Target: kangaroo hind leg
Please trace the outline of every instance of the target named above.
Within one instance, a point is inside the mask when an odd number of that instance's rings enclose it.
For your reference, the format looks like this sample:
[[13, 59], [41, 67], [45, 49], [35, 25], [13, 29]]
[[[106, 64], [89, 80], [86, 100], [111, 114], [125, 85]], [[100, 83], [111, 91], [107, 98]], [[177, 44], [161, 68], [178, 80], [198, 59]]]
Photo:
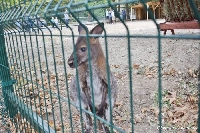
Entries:
[[[85, 128], [85, 133], [92, 133], [92, 121], [91, 117], [88, 113], [84, 112], [83, 113], [83, 118], [85, 122], [85, 126], [86, 130]], [[85, 109], [88, 110], [88, 108]]]

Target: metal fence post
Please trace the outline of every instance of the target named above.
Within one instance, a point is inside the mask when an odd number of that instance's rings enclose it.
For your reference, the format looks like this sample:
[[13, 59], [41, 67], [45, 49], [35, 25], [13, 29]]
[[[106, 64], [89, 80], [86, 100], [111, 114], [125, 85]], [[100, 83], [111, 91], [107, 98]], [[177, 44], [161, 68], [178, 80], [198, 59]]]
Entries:
[[11, 76], [9, 66], [8, 59], [6, 51], [5, 42], [4, 33], [2, 25], [0, 23], [0, 81], [2, 81], [2, 90], [5, 103], [6, 107], [6, 108], [8, 111], [11, 118], [13, 118], [17, 113], [18, 112], [16, 108], [12, 103], [11, 101], [10, 103], [11, 98], [7, 95], [10, 93], [14, 92], [13, 83], [14, 85], [14, 80], [11, 79]]

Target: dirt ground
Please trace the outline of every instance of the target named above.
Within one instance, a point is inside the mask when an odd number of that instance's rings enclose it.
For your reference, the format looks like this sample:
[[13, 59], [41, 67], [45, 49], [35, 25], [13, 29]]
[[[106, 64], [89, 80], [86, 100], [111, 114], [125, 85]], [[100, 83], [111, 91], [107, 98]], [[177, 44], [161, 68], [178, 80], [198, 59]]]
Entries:
[[[130, 133], [132, 129], [130, 108], [133, 108], [134, 118], [134, 132], [139, 133], [153, 133], [158, 132], [158, 121], [157, 117], [158, 107], [157, 101], [158, 101], [158, 73], [158, 38], [140, 37], [148, 35], [151, 36], [156, 36], [158, 32], [154, 23], [150, 20], [147, 21], [140, 21], [126, 22], [126, 24], [132, 37], [130, 38], [131, 66], [128, 63], [128, 41], [127, 37], [120, 37], [120, 35], [127, 35], [127, 31], [124, 25], [120, 23], [110, 24], [105, 24], [105, 28], [107, 36], [107, 41], [109, 61], [110, 67], [117, 80], [118, 86], [118, 92], [117, 105], [113, 111], [113, 121], [114, 125], [124, 130], [125, 132]], [[33, 106], [33, 110], [44, 117], [53, 128], [54, 123], [52, 120], [56, 118], [56, 130], [60, 131], [57, 127], [63, 125], [64, 132], [70, 132], [71, 128], [70, 128], [67, 92], [67, 83], [71, 82], [71, 78], [75, 75], [75, 70], [70, 68], [67, 64], [67, 61], [73, 49], [73, 45], [71, 35], [69, 28], [63, 27], [61, 32], [54, 28], [49, 28], [53, 35], [52, 37], [48, 29], [42, 29], [43, 33], [41, 32], [35, 36], [34, 32], [31, 33], [32, 37], [27, 36], [27, 40], [26, 44], [23, 37], [22, 40], [22, 45], [16, 43], [10, 45], [13, 45], [19, 48], [16, 56], [12, 49], [9, 50], [11, 54], [8, 56], [12, 59], [10, 63], [13, 71], [13, 77], [18, 77], [19, 81], [21, 76], [17, 76], [17, 72], [23, 73], [24, 77], [32, 78], [33, 81], [36, 81], [40, 85], [44, 84], [46, 89], [57, 95], [51, 97], [50, 93], [45, 93], [34, 85], [29, 83], [28, 85], [21, 81], [19, 83], [24, 84], [24, 88], [35, 88], [33, 92], [33, 93], [38, 95], [34, 99], [35, 106], [40, 102], [39, 99], [44, 101], [42, 106], [40, 103], [43, 112], [48, 111], [48, 119], [46, 114], [37, 109], [40, 107]], [[162, 92], [175, 92], [177, 96], [184, 96], [184, 94], [197, 94], [197, 76], [196, 72], [199, 66], [200, 39], [196, 39], [161, 38], [162, 70]], [[164, 119], [163, 120], [163, 126], [168, 128], [163, 130], [163, 132], [177, 132], [182, 131], [182, 128], [193, 127], [186, 124], [180, 126], [175, 123], [172, 124]], [[72, 106], [72, 113], [74, 132], [80, 132], [81, 127], [80, 122], [80, 117], [77, 110]], [[176, 35], [196, 36], [200, 34], [200, 30], [175, 30]], [[16, 87], [17, 94], [22, 94], [24, 99], [31, 96], [29, 91], [29, 93]], [[133, 68], [132, 77], [132, 93], [130, 90], [129, 67]], [[100, 41], [105, 53], [105, 38], [100, 38]], [[75, 36], [78, 33], [77, 26], [72, 26]], [[130, 106], [130, 95], [133, 94], [133, 107]], [[19, 69], [16, 64], [20, 65], [21, 62], [23, 70]], [[90, 30], [95, 25], [87, 25]], [[191, 70], [196, 75], [192, 76], [190, 75]], [[65, 72], [67, 72], [67, 76], [68, 82], [65, 82], [66, 78]], [[163, 118], [169, 113], [163, 112]], [[51, 79], [49, 85], [48, 78], [48, 73]], [[165, 21], [163, 20], [157, 20], [158, 23]], [[48, 98], [41, 98], [46, 94]], [[167, 35], [172, 35], [168, 30]], [[26, 64], [26, 67], [31, 69], [25, 69], [24, 64]], [[18, 37], [16, 42], [20, 42]], [[44, 38], [40, 35], [45, 34]], [[64, 50], [65, 55], [61, 54]], [[24, 55], [21, 53], [24, 49]], [[15, 71], [17, 66], [18, 72]], [[27, 76], [24, 72], [28, 72]], [[28, 100], [27, 104], [32, 100]], [[53, 102], [53, 107], [51, 104]]]

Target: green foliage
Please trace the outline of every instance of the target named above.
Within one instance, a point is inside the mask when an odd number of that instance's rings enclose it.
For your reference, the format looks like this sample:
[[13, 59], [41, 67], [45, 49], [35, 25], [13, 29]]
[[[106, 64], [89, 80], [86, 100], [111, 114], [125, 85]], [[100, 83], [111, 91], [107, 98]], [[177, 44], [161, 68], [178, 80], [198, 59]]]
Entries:
[[[81, 21], [94, 21], [94, 19], [91, 14], [93, 14], [99, 19], [101, 19], [105, 17], [105, 8], [98, 8], [88, 11], [84, 11], [76, 13], [78, 17]], [[107, 0], [100, 0], [96, 1], [98, 0], [93, 0], [92, 2], [91, 0], [88, 4], [88, 7], [92, 7], [100, 5], [108, 3], [107, 2]], [[77, 8], [80, 9], [85, 8], [85, 5], [83, 4], [79, 4], [81, 5], [77, 5], [76, 7], [72, 7], [76, 10]], [[75, 3], [82, 2], [84, 1], [82, 0], [74, 0]]]
[[[23, 4], [29, 5], [30, 3], [34, 3], [37, 1], [35, 0], [2, 0], [4, 1], [0, 2], [0, 10], [4, 10], [8, 9], [12, 7], [19, 7], [21, 5], [25, 5]], [[69, 4], [67, 3], [71, 0], [62, 0], [61, 6], [62, 5], [64, 5]], [[50, 4], [54, 6], [53, 7], [55, 7], [55, 5], [60, 1], [58, 0], [53, 0], [52, 4]], [[50, 1], [51, 0], [46, 0], [43, 6], [45, 7]], [[37, 5], [38, 6], [44, 1], [42, 0], [38, 0]]]
[[159, 0], [139, 0], [139, 3], [146, 2], [144, 3], [149, 2], [159, 2]]

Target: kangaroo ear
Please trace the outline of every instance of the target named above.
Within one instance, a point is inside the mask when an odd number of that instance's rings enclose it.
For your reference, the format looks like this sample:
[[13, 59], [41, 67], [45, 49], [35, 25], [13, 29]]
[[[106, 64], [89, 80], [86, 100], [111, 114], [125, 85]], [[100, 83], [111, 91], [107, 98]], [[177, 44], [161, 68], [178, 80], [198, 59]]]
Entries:
[[[79, 24], [78, 26], [78, 30], [79, 34], [86, 34], [86, 31], [83, 26]], [[86, 25], [85, 27], [87, 28]]]
[[93, 28], [90, 32], [90, 34], [102, 34], [104, 27], [104, 23], [99, 23], [98, 25]]

